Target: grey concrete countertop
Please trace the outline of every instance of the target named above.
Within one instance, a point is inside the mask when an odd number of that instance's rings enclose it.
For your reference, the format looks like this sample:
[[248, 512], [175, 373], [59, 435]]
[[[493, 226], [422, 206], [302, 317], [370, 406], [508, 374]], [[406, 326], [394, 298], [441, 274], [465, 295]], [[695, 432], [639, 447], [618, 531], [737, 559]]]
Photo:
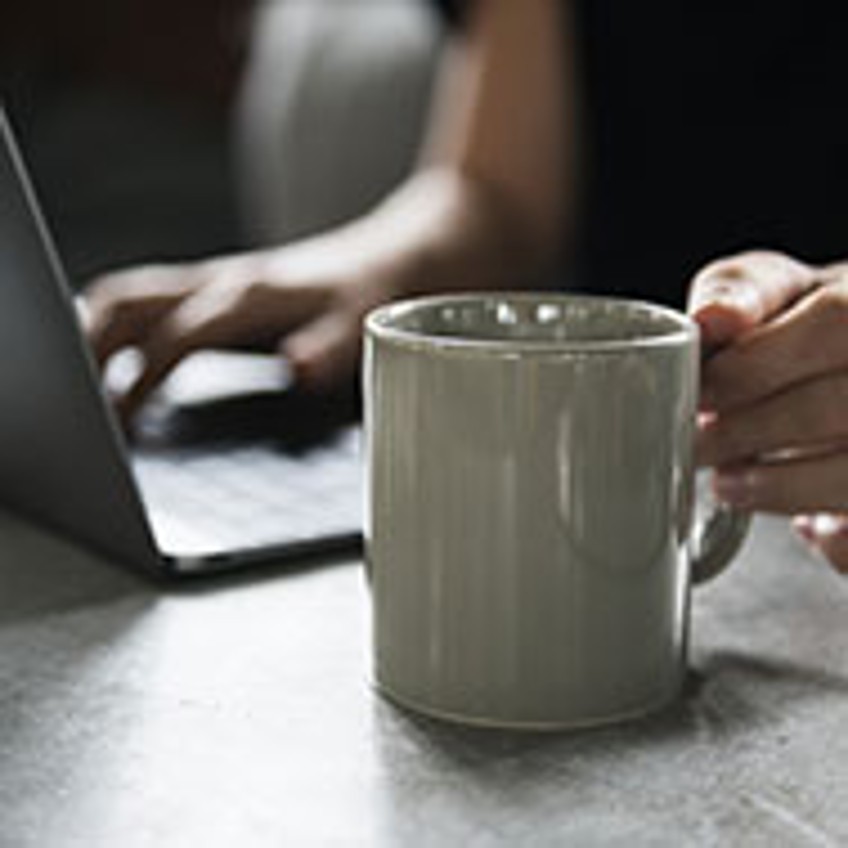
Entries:
[[367, 592], [358, 563], [345, 563], [173, 590], [156, 586], [0, 512], [0, 844], [1, 848], [228, 846], [579, 846], [848, 846], [848, 586], [805, 552], [779, 521], [761, 521], [734, 570], [696, 596], [691, 683], [684, 699], [660, 716], [619, 727], [572, 734], [517, 735], [444, 726], [403, 714], [374, 694], [369, 683]]

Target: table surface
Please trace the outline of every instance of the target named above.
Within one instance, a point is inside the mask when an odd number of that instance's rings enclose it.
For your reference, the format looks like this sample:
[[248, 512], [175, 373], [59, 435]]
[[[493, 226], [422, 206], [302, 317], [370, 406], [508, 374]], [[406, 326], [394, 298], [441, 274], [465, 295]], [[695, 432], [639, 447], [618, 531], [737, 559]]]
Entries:
[[5, 513], [0, 513], [0, 840], [1, 848], [227, 846], [580, 846], [838, 846], [848, 842], [848, 585], [809, 555], [777, 519], [760, 520], [734, 570], [696, 593], [691, 680], [684, 698], [660, 716], [621, 726], [571, 734], [525, 735], [449, 727], [400, 712], [376, 695], [369, 682], [368, 594], [358, 562], [340, 562], [302, 570], [276, 570], [174, 589], [155, 585]]

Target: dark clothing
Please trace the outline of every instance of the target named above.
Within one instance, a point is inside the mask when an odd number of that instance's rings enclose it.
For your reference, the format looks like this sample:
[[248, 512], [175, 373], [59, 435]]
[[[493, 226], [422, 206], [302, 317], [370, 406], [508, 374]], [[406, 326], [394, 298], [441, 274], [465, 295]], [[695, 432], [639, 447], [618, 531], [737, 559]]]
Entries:
[[[575, 0], [582, 79], [586, 87], [584, 191], [576, 274], [585, 289], [639, 296], [681, 304], [692, 273], [712, 258], [746, 248], [780, 249], [816, 263], [848, 255], [848, 142], [843, 44], [848, 28], [848, 4], [825, 0], [698, 0], [689, 4], [674, 0], [635, 3], [630, 0]], [[456, 2], [437, 0], [443, 9], [459, 10]]]

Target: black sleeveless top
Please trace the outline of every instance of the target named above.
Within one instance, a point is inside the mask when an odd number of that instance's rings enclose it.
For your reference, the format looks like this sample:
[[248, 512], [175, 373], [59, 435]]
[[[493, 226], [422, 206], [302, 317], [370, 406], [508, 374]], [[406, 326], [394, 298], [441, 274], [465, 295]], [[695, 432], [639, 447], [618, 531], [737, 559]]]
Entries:
[[[581, 233], [578, 241], [576, 275], [580, 288], [682, 304], [690, 277], [705, 262], [720, 255], [756, 247], [782, 250], [815, 263], [848, 256], [848, 69], [842, 48], [848, 29], [848, 4], [834, 0], [648, 0], [572, 0], [575, 4], [588, 120]], [[461, 0], [434, 0], [460, 26]]]

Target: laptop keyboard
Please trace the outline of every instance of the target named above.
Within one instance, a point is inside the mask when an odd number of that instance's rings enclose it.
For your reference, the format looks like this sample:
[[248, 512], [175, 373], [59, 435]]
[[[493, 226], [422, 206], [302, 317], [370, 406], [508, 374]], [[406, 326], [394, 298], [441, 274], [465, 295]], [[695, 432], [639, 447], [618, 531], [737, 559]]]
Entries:
[[271, 445], [238, 445], [228, 448], [218, 445], [213, 452], [187, 447], [162, 450], [141, 448], [133, 457], [133, 465], [157, 540], [165, 552], [247, 551], [270, 546], [300, 546], [337, 537], [359, 535], [362, 525], [362, 473], [360, 451], [361, 434], [357, 427], [349, 427], [336, 433], [331, 440], [297, 453], [286, 453]]

